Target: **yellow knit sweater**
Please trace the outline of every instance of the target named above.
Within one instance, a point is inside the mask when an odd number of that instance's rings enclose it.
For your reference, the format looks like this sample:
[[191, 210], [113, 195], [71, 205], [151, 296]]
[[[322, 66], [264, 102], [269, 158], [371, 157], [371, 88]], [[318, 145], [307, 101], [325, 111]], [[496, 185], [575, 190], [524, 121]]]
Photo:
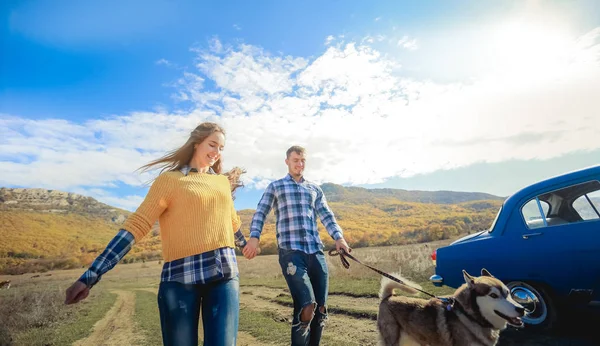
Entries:
[[186, 176], [178, 171], [171, 171], [159, 175], [152, 185], [145, 199], [135, 212], [129, 216], [122, 228], [132, 233], [137, 243], [150, 231], [157, 218], [160, 224], [163, 255], [164, 261], [171, 261], [223, 247], [235, 248], [234, 237], [234, 232], [239, 229], [241, 222], [235, 210], [231, 194], [231, 186], [226, 176], [214, 174], [190, 173]]

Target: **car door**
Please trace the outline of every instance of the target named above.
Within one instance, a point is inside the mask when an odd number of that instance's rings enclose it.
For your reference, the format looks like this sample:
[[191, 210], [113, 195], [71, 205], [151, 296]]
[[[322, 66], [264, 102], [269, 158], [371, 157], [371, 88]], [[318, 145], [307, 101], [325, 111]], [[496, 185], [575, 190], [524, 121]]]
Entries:
[[547, 284], [559, 295], [583, 302], [600, 299], [600, 261], [597, 256], [600, 251], [600, 215], [598, 211], [600, 198], [600, 182], [586, 182], [586, 190], [598, 188], [577, 197], [577, 192], [582, 189], [582, 184], [577, 184], [555, 191], [536, 196], [523, 204], [519, 216], [524, 226], [518, 239], [514, 240], [515, 247], [522, 264], [521, 271], [526, 277], [518, 279], [539, 281]]

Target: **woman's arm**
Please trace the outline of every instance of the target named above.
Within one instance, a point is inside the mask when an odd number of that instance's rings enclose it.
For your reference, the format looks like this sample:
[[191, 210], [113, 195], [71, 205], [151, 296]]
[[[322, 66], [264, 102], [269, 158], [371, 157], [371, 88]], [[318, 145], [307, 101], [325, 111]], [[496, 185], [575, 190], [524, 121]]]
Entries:
[[113, 268], [131, 249], [135, 242], [134, 236], [129, 232], [123, 229], [121, 229], [113, 239], [109, 243], [105, 249], [94, 261], [90, 267], [78, 280], [79, 281], [84, 283], [87, 287], [91, 288], [99, 281], [103, 274], [104, 274]]
[[141, 240], [150, 230], [155, 222], [166, 209], [169, 201], [172, 190], [170, 178], [163, 173], [156, 178], [144, 200], [135, 212], [129, 216], [118, 233], [109, 243], [105, 249], [94, 261], [89, 269], [73, 284], [67, 289], [65, 303], [70, 304], [76, 303], [86, 298], [91, 288], [100, 280], [101, 276], [111, 269], [128, 253], [135, 242]]
[[152, 185], [147, 195], [142, 203], [133, 214], [128, 217], [122, 227], [131, 233], [137, 242], [144, 238], [149, 232], [156, 221], [168, 206], [173, 189], [174, 179], [166, 173], [158, 176]]
[[88, 270], [74, 283], [67, 289], [66, 293], [65, 304], [74, 304], [86, 298], [89, 294], [90, 289], [99, 281], [102, 276], [116, 265], [130, 250], [135, 242], [134, 236], [128, 231], [121, 229], [113, 239], [109, 243], [105, 249], [94, 261]]
[[237, 230], [234, 235], [235, 237], [235, 243], [238, 248], [243, 249], [247, 242], [240, 228], [240, 229]]

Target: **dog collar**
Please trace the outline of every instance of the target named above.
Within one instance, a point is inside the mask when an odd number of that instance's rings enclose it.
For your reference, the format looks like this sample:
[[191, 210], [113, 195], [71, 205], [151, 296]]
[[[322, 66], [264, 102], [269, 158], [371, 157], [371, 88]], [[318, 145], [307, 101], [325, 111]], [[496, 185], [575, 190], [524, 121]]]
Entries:
[[456, 310], [460, 312], [464, 315], [470, 320], [480, 325], [481, 327], [486, 328], [493, 328], [493, 325], [487, 321], [482, 321], [472, 316], [465, 311], [465, 310], [457, 300], [451, 297], [449, 298], [439, 298], [442, 302], [446, 304], [446, 310], [449, 311]]

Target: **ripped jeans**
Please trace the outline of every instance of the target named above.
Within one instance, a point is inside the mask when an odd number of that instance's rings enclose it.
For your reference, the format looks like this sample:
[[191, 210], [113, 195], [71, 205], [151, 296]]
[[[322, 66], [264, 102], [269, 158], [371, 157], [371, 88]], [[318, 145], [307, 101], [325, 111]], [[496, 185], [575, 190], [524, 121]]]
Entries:
[[[291, 346], [302, 345], [319, 345], [327, 316], [327, 311], [326, 307], [328, 291], [328, 270], [325, 257], [322, 251], [312, 254], [307, 254], [301, 251], [279, 249], [279, 261], [281, 268], [294, 302], [293, 318], [291, 332]], [[302, 311], [306, 306], [313, 311], [312, 320], [301, 320]]]

